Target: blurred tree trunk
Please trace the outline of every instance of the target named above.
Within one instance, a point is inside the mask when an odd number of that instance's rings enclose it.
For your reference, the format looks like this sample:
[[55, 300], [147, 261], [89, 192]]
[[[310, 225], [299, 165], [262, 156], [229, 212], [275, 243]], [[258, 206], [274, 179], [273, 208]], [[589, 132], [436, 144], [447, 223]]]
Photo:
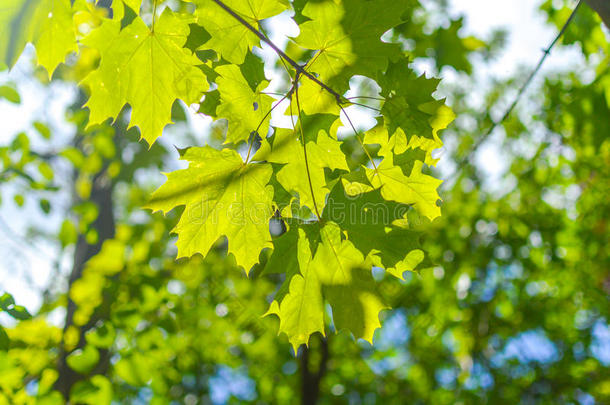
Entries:
[[305, 347], [300, 357], [301, 391], [301, 405], [315, 405], [319, 399], [320, 389], [320, 383], [326, 372], [329, 355], [328, 340], [320, 337], [318, 345], [312, 345], [311, 342], [309, 347]]
[[[93, 244], [87, 243], [85, 235], [79, 234], [74, 253], [73, 265], [69, 279], [68, 291], [70, 291], [74, 282], [81, 278], [86, 262], [100, 251], [103, 242], [114, 237], [115, 233], [115, 226], [112, 199], [112, 193], [113, 185], [111, 180], [108, 176], [104, 168], [94, 178], [89, 201], [95, 204], [99, 209], [98, 217], [91, 226], [98, 234], [97, 242]], [[67, 363], [67, 358], [73, 350], [67, 350], [62, 337], [58, 369], [59, 375], [55, 388], [60, 391], [66, 400], [68, 400], [72, 386], [85, 377], [70, 368]], [[68, 294], [67, 309], [63, 332], [65, 337], [66, 332], [74, 323], [74, 314], [77, 307]], [[81, 348], [85, 346], [85, 333], [93, 327], [100, 318], [99, 314], [94, 314], [86, 325], [79, 328], [79, 341], [76, 348]], [[100, 360], [92, 374], [103, 373], [107, 370], [109, 363], [108, 351], [100, 350]]]
[[[98, 216], [91, 226], [99, 234], [95, 244], [89, 244], [83, 234], [78, 235], [73, 258], [73, 265], [68, 283], [68, 300], [65, 320], [60, 348], [58, 364], [58, 378], [54, 387], [61, 393], [68, 403], [70, 392], [73, 386], [85, 377], [68, 367], [67, 358], [73, 350], [66, 350], [64, 338], [67, 330], [75, 323], [73, 319], [76, 307], [69, 294], [74, 282], [81, 278], [86, 262], [100, 252], [103, 242], [115, 236], [115, 223], [112, 199], [113, 183], [107, 173], [107, 165], [104, 165], [101, 170], [93, 178], [89, 201], [93, 202], [98, 207]], [[99, 350], [100, 360], [91, 374], [104, 374], [108, 369], [110, 360], [108, 350]], [[94, 313], [88, 323], [79, 329], [79, 341], [76, 348], [82, 348], [85, 344], [85, 333], [93, 327], [101, 317]], [[111, 0], [100, 0], [97, 6], [107, 8], [112, 17]], [[78, 107], [84, 105], [85, 95], [81, 90], [75, 104]], [[83, 134], [76, 133], [75, 138], [75, 144], [78, 144]], [[78, 173], [74, 172], [74, 180]], [[117, 134], [115, 134], [115, 143], [116, 145]], [[107, 302], [101, 305], [107, 307]], [[107, 301], [106, 295], [103, 300]]]
[[[68, 282], [68, 292], [66, 313], [58, 361], [58, 378], [54, 386], [64, 397], [68, 402], [71, 388], [78, 382], [86, 377], [71, 369], [66, 362], [68, 357], [74, 350], [85, 347], [86, 342], [85, 333], [95, 327], [97, 322], [108, 317], [110, 303], [113, 299], [104, 292], [102, 305], [94, 312], [89, 320], [85, 325], [79, 326], [79, 339], [76, 347], [67, 348], [64, 340], [67, 332], [74, 324], [74, 315], [77, 308], [69, 294], [74, 282], [81, 278], [87, 261], [100, 252], [102, 245], [106, 240], [114, 238], [115, 234], [115, 222], [112, 195], [114, 183], [106, 171], [110, 162], [106, 161], [100, 171], [93, 176], [90, 195], [88, 201], [96, 205], [98, 211], [98, 215], [94, 222], [88, 227], [99, 235], [95, 243], [89, 243], [84, 234], [79, 234], [74, 251], [72, 268]], [[100, 360], [90, 374], [102, 374], [106, 372], [109, 366], [109, 351], [99, 349]], [[76, 196], [75, 185], [80, 171], [74, 169], [72, 186], [74, 195], [74, 205], [83, 202]], [[86, 135], [80, 133], [76, 133], [73, 143], [76, 148], [83, 150], [82, 141]], [[114, 139], [117, 149], [121, 130], [116, 124]], [[84, 103], [85, 94], [81, 92], [74, 105], [78, 107]]]
[[604, 22], [606, 26], [610, 29], [610, 0], [584, 0], [592, 9], [596, 11]]

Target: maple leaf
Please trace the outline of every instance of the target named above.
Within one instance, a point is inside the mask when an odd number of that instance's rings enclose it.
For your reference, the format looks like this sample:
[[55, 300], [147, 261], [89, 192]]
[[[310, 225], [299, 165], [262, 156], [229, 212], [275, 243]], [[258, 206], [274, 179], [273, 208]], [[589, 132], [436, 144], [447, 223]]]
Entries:
[[[188, 168], [167, 174], [167, 181], [153, 194], [147, 208], [165, 213], [179, 206], [186, 207], [173, 231], [178, 234], [178, 257], [205, 255], [222, 236], [228, 239], [228, 251], [248, 274], [264, 249], [272, 249], [263, 273], [279, 273], [286, 276], [267, 312], [280, 317], [279, 331], [286, 334], [295, 351], [315, 333], [325, 334], [325, 304], [330, 304], [334, 325], [370, 342], [379, 325], [379, 313], [386, 307], [376, 289], [371, 266], [379, 266], [397, 278], [426, 264], [412, 216], [420, 215], [432, 219], [440, 215], [438, 187], [442, 181], [424, 173], [424, 165], [436, 164], [431, 152], [443, 145], [437, 133], [454, 118], [449, 108], [432, 96], [439, 81], [414, 75], [398, 44], [382, 42], [381, 36], [402, 22], [415, 2], [388, 0], [324, 0], [291, 2], [283, 0], [194, 0], [194, 15], [177, 14], [166, 8], [148, 27], [139, 15], [142, 0], [115, 0], [112, 19], [106, 19], [79, 43], [99, 52], [100, 62], [82, 82], [89, 90], [90, 126], [116, 117], [127, 103], [132, 108], [130, 126], [139, 126], [142, 137], [151, 145], [171, 121], [172, 106], [177, 99], [189, 104], [200, 102], [200, 113], [227, 120], [226, 142], [234, 149], [192, 148], [181, 151], [181, 158], [189, 162]], [[77, 50], [73, 13], [83, 7], [95, 7], [79, 0], [71, 7], [69, 0], [4, 0], [7, 5], [0, 17], [0, 52], [9, 65], [28, 41], [36, 44], [39, 62], [51, 73], [70, 51]], [[293, 86], [286, 98], [296, 97], [296, 104], [289, 102], [287, 115], [299, 117], [295, 130], [276, 127], [270, 118], [273, 99], [262, 92], [270, 85], [265, 76], [265, 61], [252, 50], [264, 38], [260, 22], [292, 8], [301, 31], [288, 54], [301, 53], [294, 61], [278, 50], [285, 61]], [[358, 137], [363, 149], [372, 144], [371, 168], [348, 162], [337, 135], [341, 107], [337, 102], [355, 75], [365, 76], [380, 87], [381, 108], [377, 126]], [[268, 223], [272, 214], [284, 221], [288, 229], [282, 236], [272, 239]], [[243, 141], [250, 141], [246, 161], [261, 137], [261, 143], [250, 164], [244, 161], [236, 150]], [[17, 24], [21, 15], [37, 23], [35, 27], [21, 28]], [[297, 65], [302, 57], [312, 57], [304, 67]], [[300, 206], [293, 210], [291, 204], [298, 200]], [[312, 219], [312, 210], [321, 218]], [[208, 80], [215, 85], [209, 92]]]
[[437, 203], [440, 199], [437, 189], [443, 181], [422, 173], [424, 161], [435, 162], [431, 157], [431, 152], [437, 147], [442, 145], [437, 135], [437, 131], [445, 126], [452, 119], [452, 115], [445, 111], [443, 115], [434, 120], [433, 140], [416, 136], [409, 140], [400, 128], [390, 137], [387, 127], [381, 122], [375, 127], [366, 133], [363, 142], [365, 144], [379, 144], [381, 147], [378, 154], [383, 157], [382, 161], [372, 169], [364, 168], [368, 182], [364, 182], [360, 179], [355, 179], [350, 187], [365, 192], [379, 187], [384, 199], [414, 206], [417, 211], [431, 220], [440, 216], [440, 208]]
[[422, 173], [423, 162], [417, 160], [413, 165], [410, 175], [407, 177], [399, 166], [395, 166], [391, 157], [386, 157], [376, 169], [365, 168], [370, 183], [376, 188], [381, 188], [381, 193], [384, 199], [398, 202], [406, 204], [412, 204], [417, 211], [431, 220], [436, 218], [441, 215], [441, 210], [437, 203], [440, 199], [437, 189], [443, 181]]
[[69, 0], [37, 0], [33, 1], [21, 0], [3, 0], [0, 6], [0, 60], [11, 68], [17, 60], [25, 46], [29, 42], [33, 43], [36, 49], [37, 62], [46, 69], [50, 77], [58, 65], [63, 62], [69, 53], [78, 51], [76, 36], [73, 20], [74, 11]]
[[369, 192], [352, 194], [345, 190], [346, 181], [342, 180], [336, 184], [329, 196], [328, 201], [322, 216], [325, 220], [335, 222], [340, 228], [346, 232], [348, 240], [365, 256], [370, 255], [375, 264], [401, 279], [404, 271], [413, 271], [420, 264], [424, 257], [423, 251], [420, 249], [419, 240], [421, 232], [407, 229], [406, 213], [411, 208], [406, 205], [386, 200], [382, 197], [381, 190], [377, 189]]
[[417, 160], [423, 161], [426, 165], [433, 166], [437, 163], [438, 159], [432, 158], [432, 152], [444, 146], [438, 134], [439, 131], [446, 128], [454, 120], [455, 115], [449, 107], [442, 104], [434, 113], [430, 121], [432, 129], [432, 139], [421, 136], [413, 135], [408, 139], [404, 132], [401, 128], [397, 128], [395, 133], [390, 135], [383, 119], [378, 119], [378, 125], [365, 132], [364, 136], [363, 143], [369, 145], [377, 144], [381, 147], [377, 155], [384, 157], [393, 155], [395, 164], [401, 166], [404, 173], [407, 169], [411, 170], [413, 163]]
[[266, 80], [261, 81], [256, 91], [253, 90], [241, 72], [239, 67], [235, 65], [223, 65], [216, 68], [216, 72], [220, 76], [216, 79], [219, 89], [220, 102], [216, 110], [216, 116], [220, 118], [226, 118], [228, 122], [228, 128], [226, 142], [236, 144], [242, 141], [247, 141], [253, 131], [258, 129], [258, 133], [261, 137], [265, 137], [269, 129], [270, 114], [268, 114], [273, 98], [260, 92], [269, 84]]
[[[254, 46], [258, 46], [261, 40], [246, 27], [240, 23], [225, 10], [212, 0], [193, 0], [197, 6], [196, 13], [199, 22], [212, 37], [200, 48], [215, 50], [226, 60], [234, 64], [242, 64], [247, 53]], [[289, 8], [289, 2], [282, 0], [224, 0], [225, 4], [237, 14], [258, 30], [260, 21], [281, 13]]]
[[[280, 332], [286, 333], [295, 350], [302, 344], [307, 344], [312, 333], [319, 332], [324, 336], [323, 307], [323, 298], [330, 303], [336, 330], [347, 329], [356, 337], [372, 342], [374, 331], [380, 327], [379, 312], [387, 308], [377, 290], [371, 272], [371, 263], [367, 261], [359, 250], [348, 240], [342, 240], [339, 226], [332, 221], [323, 225], [319, 223], [294, 225], [288, 232], [274, 242], [275, 247], [273, 255], [279, 254], [284, 260], [273, 261], [273, 256], [267, 266], [274, 267], [268, 272], [286, 272], [286, 280], [276, 295], [267, 313], [277, 315], [280, 320]], [[298, 255], [298, 260], [285, 260], [291, 255]], [[299, 246], [295, 253], [295, 244]]]
[[142, 137], [151, 145], [162, 133], [164, 127], [171, 122], [171, 108], [175, 100], [180, 99], [189, 104], [197, 102], [208, 86], [204, 73], [197, 67], [202, 62], [187, 49], [183, 48], [189, 32], [189, 19], [185, 19], [166, 8], [154, 25], [154, 30], [148, 28], [141, 18], [136, 16], [130, 24], [122, 29], [120, 19], [107, 20], [82, 41], [85, 45], [99, 50], [101, 58], [100, 66], [82, 81], [90, 90], [90, 97], [86, 105], [90, 110], [89, 125], [101, 123], [107, 119], [116, 117], [125, 104], [130, 104], [132, 110], [130, 126], [138, 126]]
[[440, 79], [428, 79], [423, 75], [417, 76], [408, 66], [409, 59], [402, 58], [396, 62], [389, 63], [387, 70], [377, 76], [377, 82], [381, 88], [380, 94], [386, 98], [380, 110], [390, 133], [394, 133], [399, 128], [407, 135], [407, 139], [416, 136], [433, 139], [431, 121], [437, 109], [443, 105], [445, 101], [433, 99], [432, 95], [436, 90]]
[[410, 174], [406, 175], [401, 167], [393, 164], [393, 156], [385, 157], [375, 169], [364, 168], [365, 174], [364, 178], [354, 178], [347, 187], [360, 193], [368, 192], [374, 189], [380, 189], [382, 197], [386, 200], [411, 205], [422, 215], [432, 220], [441, 215], [441, 210], [437, 203], [440, 199], [437, 189], [443, 181], [422, 173], [423, 162], [419, 160], [412, 162]]
[[381, 326], [379, 319], [380, 311], [387, 308], [376, 289], [376, 285], [371, 272], [371, 264], [366, 262], [361, 252], [348, 240], [342, 240], [340, 227], [332, 222], [327, 222], [320, 230], [320, 242], [311, 265], [318, 275], [318, 279], [323, 286], [324, 295], [331, 305], [334, 324], [338, 330], [347, 329], [357, 338], [361, 338], [372, 343], [374, 331]]
[[178, 206], [187, 206], [173, 232], [178, 234], [178, 257], [189, 257], [198, 252], [204, 256], [221, 236], [226, 236], [228, 240], [228, 252], [233, 254], [238, 265], [243, 267], [247, 273], [259, 260], [259, 254], [262, 249], [272, 247], [269, 225], [269, 220], [273, 213], [273, 188], [267, 185], [273, 171], [269, 164], [245, 164], [237, 152], [229, 149], [217, 150], [208, 146], [199, 148], [189, 148], [181, 158], [190, 162], [188, 168], [167, 174], [167, 182], [154, 192], [146, 208], [166, 213]]
[[298, 348], [301, 344], [308, 344], [309, 338], [313, 333], [318, 332], [324, 335], [324, 305], [321, 287], [318, 277], [314, 269], [310, 268], [312, 257], [311, 245], [304, 226], [294, 225], [286, 233], [274, 241], [274, 251], [266, 267], [266, 272], [286, 273], [286, 280], [275, 296], [266, 315], [275, 314], [280, 320], [279, 333], [286, 333], [296, 353]]
[[298, 91], [299, 91], [300, 105], [302, 112], [308, 115], [323, 114], [339, 116], [341, 109], [337, 102], [335, 96], [314, 82], [308, 79], [302, 79]]
[[309, 1], [301, 12], [308, 20], [299, 25], [300, 33], [295, 42], [304, 48], [317, 51], [311, 62], [307, 64], [307, 69], [318, 74], [321, 79], [341, 92], [347, 89], [349, 78], [354, 75], [374, 75], [377, 71], [385, 69], [389, 59], [400, 53], [399, 45], [382, 42], [381, 37], [386, 31], [403, 22], [403, 14], [413, 5], [409, 2], [390, 0], [361, 0], [343, 1], [328, 0], [324, 1]]
[[[123, 4], [128, 7], [136, 13], [138, 13], [141, 7], [142, 3], [143, 0], [122, 0]], [[117, 2], [113, 2], [113, 10], [115, 13], [117, 12], [121, 13], [121, 11], [117, 11], [117, 7], [119, 6], [118, 1]]]
[[302, 142], [297, 137], [294, 130], [278, 128], [274, 136], [270, 139], [265, 139], [255, 155], [253, 160], [284, 164], [276, 175], [279, 182], [287, 191], [298, 193], [301, 204], [314, 209], [314, 200], [321, 211], [329, 190], [326, 184], [324, 168], [349, 171], [344, 154], [340, 149], [341, 143], [321, 129], [317, 135], [317, 139], [306, 142], [308, 161], [306, 162]]
[[402, 130], [399, 127], [393, 135], [388, 136], [388, 131], [383, 122], [365, 133], [363, 144], [379, 144], [381, 147], [377, 154], [383, 157], [391, 158], [394, 165], [400, 167], [403, 173], [408, 176], [411, 172], [416, 161], [425, 161], [427, 155], [426, 151], [420, 147], [431, 145], [421, 143], [420, 139], [430, 140], [426, 138], [412, 137], [409, 141]]

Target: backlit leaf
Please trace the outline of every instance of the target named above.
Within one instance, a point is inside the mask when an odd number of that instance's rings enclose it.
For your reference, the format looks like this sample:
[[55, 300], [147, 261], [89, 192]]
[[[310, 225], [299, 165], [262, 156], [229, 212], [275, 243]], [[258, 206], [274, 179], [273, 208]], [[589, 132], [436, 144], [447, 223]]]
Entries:
[[260, 250], [272, 247], [268, 221], [272, 214], [273, 188], [267, 185], [272, 173], [272, 167], [267, 164], [245, 164], [240, 156], [234, 151], [226, 149], [218, 151], [210, 147], [188, 149], [181, 158], [190, 162], [189, 168], [167, 174], [167, 182], [155, 192], [147, 206], [155, 211], [160, 210], [165, 213], [178, 206], [186, 206], [183, 215], [173, 231], [178, 234], [178, 257], [188, 257], [198, 253], [205, 256], [214, 243], [222, 236], [228, 237], [228, 251], [234, 255], [238, 264], [248, 272], [253, 265], [257, 263]]
[[107, 20], [83, 41], [85, 45], [99, 50], [101, 58], [100, 66], [83, 80], [83, 84], [90, 89], [91, 95], [86, 105], [90, 110], [89, 125], [100, 123], [109, 118], [115, 118], [126, 103], [132, 107], [131, 125], [139, 127], [142, 138], [151, 144], [161, 135], [164, 127], [171, 122], [171, 106], [177, 98], [188, 104], [197, 102], [208, 86], [204, 73], [196, 66], [202, 63], [187, 49], [183, 48], [189, 32], [188, 20], [166, 9], [155, 23], [154, 32], [137, 16], [130, 25], [121, 30], [120, 21]]

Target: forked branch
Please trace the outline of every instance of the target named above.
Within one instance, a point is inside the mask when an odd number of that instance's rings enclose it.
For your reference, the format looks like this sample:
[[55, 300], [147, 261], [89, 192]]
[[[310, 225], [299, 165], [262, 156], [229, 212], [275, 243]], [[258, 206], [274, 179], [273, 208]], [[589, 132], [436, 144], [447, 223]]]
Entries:
[[343, 96], [334, 90], [307, 71], [278, 47], [262, 33], [243, 18], [221, 0], [213, 0], [215, 3], [228, 13], [240, 23], [257, 36], [262, 41], [271, 47], [278, 55], [292, 66], [296, 71], [298, 75], [303, 75], [317, 84], [334, 97], [339, 105], [343, 104]]

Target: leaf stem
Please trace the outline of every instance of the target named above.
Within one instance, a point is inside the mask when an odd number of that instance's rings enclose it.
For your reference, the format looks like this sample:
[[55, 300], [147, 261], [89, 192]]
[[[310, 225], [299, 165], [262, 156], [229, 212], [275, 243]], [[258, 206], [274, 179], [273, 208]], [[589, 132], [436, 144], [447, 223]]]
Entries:
[[349, 100], [356, 99], [369, 99], [381, 101], [385, 101], [385, 99], [384, 98], [369, 96], [354, 96], [352, 97], [347, 97], [345, 98]]
[[152, 0], [153, 2], [152, 22], [151, 32], [154, 33], [155, 31], [155, 24], [156, 18], [157, 6], [158, 0]]
[[360, 103], [351, 101], [349, 101], [350, 104], [355, 105], [369, 109], [370, 109], [377, 112], [381, 112], [381, 110], [375, 107]]
[[[282, 64], [287, 74], [290, 78], [292, 78], [288, 67], [286, 64], [285, 60], [281, 57], [280, 56], [279, 60]], [[260, 32], [266, 37], [268, 41], [270, 41], [269, 37], [265, 31], [261, 23], [260, 28]]]
[[352, 129], [362, 148], [373, 166], [375, 173], [379, 176], [378, 168], [377, 167], [372, 157], [366, 148], [361, 138], [360, 137], [358, 132], [352, 122], [349, 116], [345, 110], [342, 106], [339, 106], [341, 110], [347, 119]]
[[[219, 6], [271, 48], [284, 60], [290, 64], [296, 71], [296, 75], [293, 86], [296, 96], [300, 128], [302, 136], [306, 167], [310, 189], [312, 196], [315, 212], [319, 220], [321, 218], [314, 196], [313, 185], [312, 185], [308, 162], [306, 146], [302, 124], [300, 104], [298, 94], [298, 84], [299, 76], [303, 75], [317, 84], [323, 89], [332, 95], [340, 108], [347, 118], [356, 136], [374, 168], [377, 175], [379, 175], [378, 169], [369, 152], [365, 147], [348, 115], [345, 111], [342, 105], [345, 98], [313, 75], [305, 69], [308, 63], [302, 66], [291, 58], [277, 46], [264, 34], [249, 23], [241, 16], [221, 0], [212, 0]], [[347, 103], [351, 103], [348, 99]]]
[[[294, 84], [293, 86], [286, 95], [284, 95], [281, 99], [277, 101], [265, 115], [261, 120], [255, 130], [253, 135], [256, 136], [257, 133], [260, 137], [260, 135], [258, 131], [264, 122], [267, 117], [271, 114], [273, 110], [287, 98], [291, 96], [293, 91], [294, 91]], [[250, 143], [246, 158], [244, 164], [247, 164], [250, 157], [251, 152], [254, 142], [254, 137]]]
[[308, 181], [313, 203], [315, 212], [319, 222], [321, 217], [316, 201], [310, 172], [307, 151], [305, 135], [303, 128], [300, 104], [298, 90], [298, 85], [299, 73], [297, 73], [293, 86], [295, 93], [297, 103], [298, 121], [300, 129], [304, 155], [305, 164]]

